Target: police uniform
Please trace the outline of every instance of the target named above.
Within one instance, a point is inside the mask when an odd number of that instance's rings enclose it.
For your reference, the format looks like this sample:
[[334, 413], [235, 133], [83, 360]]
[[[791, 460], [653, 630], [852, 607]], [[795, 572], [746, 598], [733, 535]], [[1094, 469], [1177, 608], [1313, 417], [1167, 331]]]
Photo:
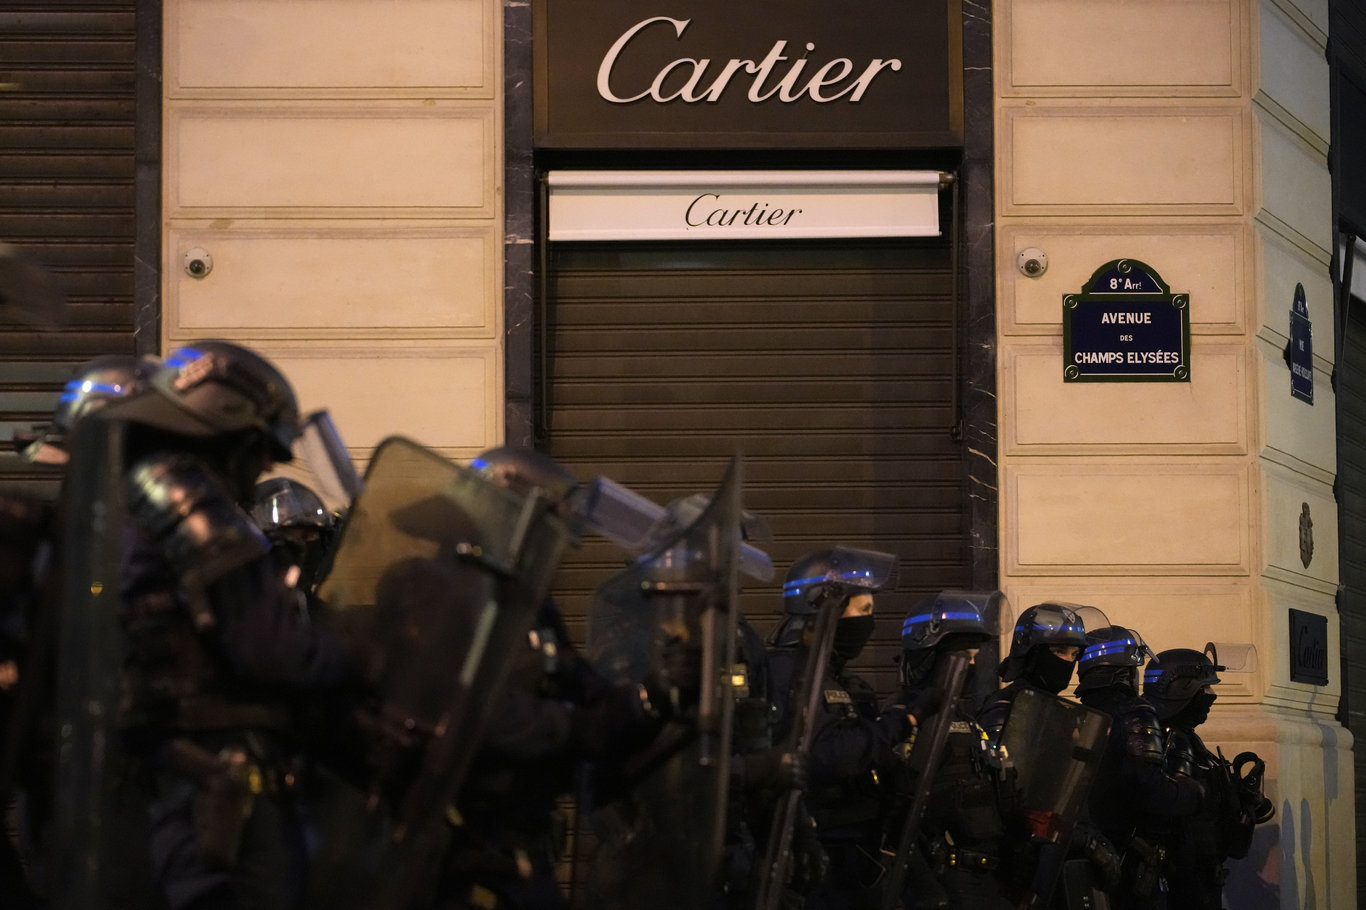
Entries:
[[[882, 784], [894, 766], [893, 747], [910, 736], [912, 725], [904, 712], [880, 712], [876, 693], [863, 679], [844, 670], [843, 661], [836, 655], [821, 682], [822, 695], [809, 752], [808, 804], [819, 838], [829, 857], [828, 874], [807, 903], [808, 908], [874, 908], [878, 903], [877, 883], [881, 875], [880, 844], [887, 794]], [[780, 714], [792, 681], [797, 669], [800, 651], [780, 647], [769, 652], [769, 669]]]
[[303, 826], [294, 800], [299, 734], [296, 709], [321, 697], [363, 690], [365, 657], [308, 620], [276, 569], [267, 540], [245, 512], [257, 476], [274, 461], [288, 461], [299, 427], [297, 404], [288, 382], [272, 364], [246, 348], [212, 339], [175, 351], [152, 373], [148, 391], [106, 405], [105, 413], [129, 425], [123, 482], [130, 518], [119, 587], [126, 658], [120, 685], [119, 718], [124, 744], [148, 785], [149, 860], [170, 910], [228, 907], [293, 908], [303, 899], [307, 853]]
[[[931, 882], [908, 876], [906, 892], [910, 907], [947, 907], [964, 910], [995, 906], [999, 891], [996, 877], [1000, 864], [1000, 842], [1005, 830], [1000, 810], [1000, 770], [986, 733], [974, 718], [971, 698], [959, 698], [949, 709], [952, 717], [942, 759], [930, 789], [920, 830], [922, 855], [926, 864], [922, 871], [935, 879]], [[897, 774], [897, 793], [905, 795], [913, 794], [922, 760], [915, 754], [913, 743], [903, 767]], [[929, 686], [904, 690], [898, 695], [897, 706], [914, 704]], [[894, 814], [889, 831], [896, 832], [899, 821]], [[936, 882], [943, 895], [934, 894]]]
[[565, 821], [558, 809], [558, 800], [570, 791], [581, 762], [629, 752], [647, 743], [659, 726], [638, 688], [610, 685], [572, 647], [558, 609], [549, 601], [540, 608], [525, 648], [518, 652], [506, 689], [500, 695], [452, 816], [452, 846], [445, 863], [438, 906], [454, 910], [557, 910], [568, 906], [556, 883], [555, 868], [564, 847]]
[[1265, 765], [1254, 752], [1239, 753], [1231, 763], [1208, 749], [1194, 730], [1205, 721], [1217, 697], [1212, 690], [1225, 666], [1218, 664], [1216, 647], [1211, 643], [1202, 652], [1182, 647], [1157, 653], [1144, 676], [1143, 696], [1151, 702], [1166, 728], [1166, 768], [1172, 777], [1192, 779], [1204, 789], [1197, 810], [1175, 826], [1167, 845], [1166, 872], [1169, 888], [1167, 906], [1173, 910], [1221, 910], [1222, 892], [1228, 873], [1226, 861], [1247, 856], [1255, 825], [1272, 820], [1276, 810], [1262, 789]]
[[[0, 812], [4, 813], [6, 824], [0, 834], [0, 892], [18, 907], [39, 906], [34, 878], [42, 859], [35, 853], [36, 841], [45, 834], [53, 796], [54, 732], [52, 728], [53, 661], [55, 653], [55, 592], [51, 589], [55, 574], [51, 567], [56, 530], [53, 504], [15, 491], [0, 492]], [[18, 823], [12, 837], [8, 823], [11, 817]]]
[[1170, 768], [1177, 777], [1187, 775], [1203, 786], [1203, 796], [1196, 811], [1181, 822], [1169, 844], [1166, 869], [1169, 886], [1168, 910], [1221, 910], [1223, 886], [1228, 876], [1226, 860], [1247, 857], [1255, 822], [1242, 805], [1228, 762], [1208, 749], [1194, 731], [1171, 729], [1168, 733], [1167, 754]]
[[1087, 706], [1106, 712], [1112, 719], [1106, 750], [1089, 793], [1089, 819], [1123, 855], [1122, 880], [1108, 892], [1113, 910], [1159, 910], [1166, 905], [1166, 885], [1162, 875], [1167, 836], [1175, 821], [1193, 815], [1202, 800], [1201, 788], [1191, 777], [1167, 775], [1164, 761], [1165, 737], [1154, 707], [1139, 696], [1113, 685], [1081, 692], [1080, 699]]

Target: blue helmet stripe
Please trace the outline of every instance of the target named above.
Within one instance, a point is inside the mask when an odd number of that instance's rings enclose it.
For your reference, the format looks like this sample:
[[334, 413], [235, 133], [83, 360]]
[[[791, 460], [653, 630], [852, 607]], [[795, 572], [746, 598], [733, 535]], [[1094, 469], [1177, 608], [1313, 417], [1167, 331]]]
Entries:
[[60, 401], [69, 402], [74, 401], [82, 394], [95, 393], [113, 395], [119, 395], [123, 388], [120, 384], [106, 383], [101, 383], [85, 380], [72, 380], [66, 384], [64, 393], [60, 397]]
[[904, 621], [902, 629], [903, 634], [907, 633], [915, 624], [935, 620], [961, 620], [970, 621], [980, 619], [980, 615], [973, 611], [939, 611], [910, 617]]
[[788, 581], [784, 586], [783, 592], [785, 596], [799, 593], [812, 585], [823, 583], [833, 583], [852, 582], [861, 580], [871, 582], [873, 573], [869, 570], [850, 570], [840, 573], [833, 578], [828, 575], [822, 575]]
[[1117, 652], [1122, 652], [1128, 648], [1137, 646], [1137, 642], [1130, 638], [1126, 639], [1097, 643], [1087, 647], [1083, 653], [1082, 660], [1091, 660]]
[[197, 349], [185, 347], [177, 350], [168, 355], [164, 362], [167, 367], [178, 370], [203, 357], [203, 352]]

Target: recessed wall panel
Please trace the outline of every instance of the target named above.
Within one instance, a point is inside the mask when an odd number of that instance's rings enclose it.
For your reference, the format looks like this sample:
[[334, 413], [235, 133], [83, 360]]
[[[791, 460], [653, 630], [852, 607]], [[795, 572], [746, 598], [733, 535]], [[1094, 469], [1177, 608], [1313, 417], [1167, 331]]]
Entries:
[[1262, 4], [1259, 19], [1261, 34], [1261, 47], [1257, 87], [1278, 105], [1315, 134], [1322, 143], [1328, 143], [1331, 135], [1329, 89], [1329, 70], [1323, 44], [1272, 4]]
[[409, 345], [363, 349], [353, 346], [310, 345], [306, 347], [259, 347], [290, 379], [297, 392], [302, 412], [323, 408], [329, 409], [347, 444], [358, 456], [367, 458], [376, 444], [389, 435], [402, 434], [441, 452], [471, 456], [498, 443], [502, 430], [497, 416], [501, 411], [500, 356], [490, 345], [463, 348]]
[[283, 93], [292, 90], [356, 94], [358, 90], [379, 89], [390, 95], [423, 87], [430, 92], [491, 95], [495, 60], [489, 3], [480, 0], [262, 0], [171, 0], [166, 7], [167, 48], [165, 76], [168, 94], [215, 92]]
[[246, 230], [174, 229], [169, 232], [168, 261], [180, 262], [188, 249], [206, 249], [214, 259], [211, 273], [196, 279], [179, 269], [169, 282], [164, 315], [173, 334], [202, 336], [225, 333], [238, 337], [345, 337], [361, 330], [369, 337], [494, 337], [499, 330], [496, 303], [502, 247], [492, 228], [401, 230], [383, 232], [347, 231], [330, 224], [326, 229], [286, 228]]
[[1061, 344], [1012, 346], [1006, 352], [1003, 399], [1008, 405], [1001, 419], [1008, 450], [1015, 454], [1060, 454], [1104, 450], [1154, 454], [1166, 451], [1211, 454], [1241, 454], [1248, 451], [1248, 373], [1246, 349], [1233, 345], [1197, 345], [1192, 348], [1191, 381], [1162, 383], [1064, 382]]
[[1261, 357], [1261, 367], [1264, 373], [1262, 386], [1266, 400], [1263, 411], [1265, 426], [1263, 433], [1269, 453], [1267, 457], [1285, 463], [1287, 457], [1294, 460], [1288, 462], [1318, 480], [1330, 483], [1336, 471], [1336, 403], [1331, 383], [1331, 371], [1316, 361], [1314, 372], [1314, 401], [1312, 405], [1290, 395], [1291, 375], [1282, 356], [1278, 353]]
[[[1190, 295], [1192, 334], [1243, 332], [1247, 278], [1244, 251], [1247, 234], [1239, 223], [1213, 229], [1176, 224], [1159, 233], [1149, 228], [1100, 224], [1069, 225], [1062, 227], [1036, 223], [1017, 225], [1007, 223], [1000, 229], [997, 247], [1003, 333], [1055, 333], [1061, 330], [1062, 296], [1079, 292], [1097, 268], [1114, 259], [1129, 258], [1144, 261], [1172, 285], [1172, 292]], [[1018, 270], [1018, 253], [1030, 247], [1041, 249], [1048, 258], [1048, 270], [1039, 277], [1027, 277]]]
[[1036, 574], [1083, 575], [1245, 574], [1250, 569], [1248, 483], [1246, 467], [1134, 462], [1118, 464], [1047, 463], [1037, 459], [1006, 466], [1004, 482], [1005, 518], [1002, 529], [1009, 576]]
[[1008, 214], [1048, 211], [1055, 213], [1135, 214], [1167, 212], [1233, 214], [1242, 210], [1244, 202], [1242, 191], [1243, 119], [1237, 112], [1191, 109], [1181, 112], [1166, 108], [1149, 110], [1010, 108], [1003, 111], [1001, 162], [1005, 162], [1003, 191]]
[[1332, 593], [1338, 582], [1338, 527], [1337, 508], [1331, 484], [1318, 481], [1282, 466], [1263, 460], [1261, 464], [1264, 511], [1262, 518], [1268, 573], [1310, 588]]
[[1263, 208], [1326, 254], [1332, 247], [1332, 224], [1331, 180], [1325, 154], [1309, 146], [1279, 123], [1263, 116], [1260, 123]]
[[[1264, 585], [1266, 590], [1269, 610], [1268, 622], [1272, 633], [1261, 657], [1268, 669], [1271, 696], [1297, 706], [1317, 704], [1335, 712], [1343, 687], [1341, 665], [1337, 658], [1339, 653], [1341, 629], [1337, 607], [1331, 594], [1319, 593], [1274, 579], [1266, 579]], [[1326, 617], [1327, 626], [1328, 684], [1322, 685], [1290, 680], [1290, 669], [1296, 655], [1292, 655], [1289, 631], [1289, 610], [1294, 610]], [[1313, 654], [1301, 654], [1301, 662], [1312, 662]]]
[[1093, 0], [1009, 0], [1003, 18], [1008, 26], [1010, 57], [1008, 84], [1014, 89], [1039, 94], [1066, 89], [1079, 93], [1152, 91], [1161, 86], [1166, 94], [1192, 93], [1233, 94], [1238, 78], [1240, 27], [1236, 4], [1230, 0], [1129, 0], [1123, 3], [1098, 3]]
[[1257, 224], [1255, 236], [1258, 264], [1256, 284], [1260, 305], [1257, 316], [1264, 334], [1267, 330], [1289, 340], [1289, 312], [1294, 303], [1296, 284], [1302, 286], [1313, 331], [1313, 345], [1316, 358], [1329, 362], [1334, 359], [1336, 347], [1333, 319], [1334, 295], [1327, 251], [1308, 249], [1262, 224]]
[[277, 106], [259, 109], [197, 108], [173, 112], [169, 118], [166, 206], [169, 218], [189, 210], [251, 213], [290, 210], [357, 209], [372, 217], [409, 211], [415, 216], [460, 209], [472, 214], [492, 214], [493, 188], [489, 173], [493, 135], [493, 113], [485, 109], [430, 106], [419, 108], [354, 109], [331, 116], [315, 107]]

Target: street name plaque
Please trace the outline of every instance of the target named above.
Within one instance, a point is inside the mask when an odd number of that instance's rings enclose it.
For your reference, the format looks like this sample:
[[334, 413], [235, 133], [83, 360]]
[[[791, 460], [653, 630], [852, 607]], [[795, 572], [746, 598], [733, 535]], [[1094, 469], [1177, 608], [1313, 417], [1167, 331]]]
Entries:
[[1098, 268], [1079, 293], [1063, 295], [1064, 363], [1064, 382], [1186, 382], [1190, 380], [1189, 295], [1174, 294], [1154, 269], [1135, 259], [1116, 259]]

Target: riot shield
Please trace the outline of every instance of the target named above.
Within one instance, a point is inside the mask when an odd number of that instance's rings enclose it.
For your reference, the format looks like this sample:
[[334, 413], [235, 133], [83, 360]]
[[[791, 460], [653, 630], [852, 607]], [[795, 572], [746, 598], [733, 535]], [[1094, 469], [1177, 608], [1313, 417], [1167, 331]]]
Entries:
[[[586, 860], [587, 906], [609, 910], [630, 910], [663, 902], [678, 910], [700, 910], [714, 904], [720, 883], [727, 811], [734, 698], [730, 672], [736, 653], [736, 593], [740, 528], [741, 462], [737, 456], [707, 508], [698, 517], [598, 588], [588, 619], [584, 654], [607, 679], [645, 684], [653, 692], [669, 692], [668, 722], [650, 745], [621, 764], [598, 769], [580, 794], [580, 806], [597, 843]], [[700, 648], [701, 671], [695, 696], [682, 690], [687, 681], [669, 678], [671, 650]]]
[[903, 895], [915, 855], [919, 849], [919, 835], [931, 792], [943, 760], [950, 730], [956, 718], [953, 707], [962, 693], [970, 665], [969, 657], [962, 651], [950, 651], [942, 656], [943, 665], [939, 678], [944, 694], [944, 706], [924, 723], [909, 759], [918, 769], [915, 789], [911, 795], [895, 841], [894, 852], [886, 850], [883, 861], [886, 872], [882, 884], [881, 910], [899, 910], [903, 906]]
[[[796, 648], [798, 668], [788, 692], [775, 694], [785, 706], [779, 722], [782, 751], [806, 755], [809, 751], [823, 695], [835, 630], [842, 610], [841, 597], [828, 597], [815, 604], [817, 614], [808, 634]], [[785, 793], [774, 811], [764, 848], [764, 858], [760, 866], [754, 905], [761, 910], [775, 910], [793, 899], [789, 888], [796, 828], [805, 814], [801, 790], [794, 787]], [[886, 590], [894, 584], [898, 561], [894, 554], [841, 546], [829, 551], [831, 579], [854, 583], [871, 590]]]
[[367, 805], [378, 810], [352, 824], [334, 823], [323, 848], [313, 900], [324, 906], [403, 908], [432, 886], [446, 838], [446, 821], [493, 702], [538, 606], [544, 599], [572, 531], [538, 489], [525, 494], [508, 489], [409, 440], [395, 437], [381, 442], [366, 473], [364, 488], [347, 515], [330, 571], [319, 587], [319, 620], [367, 654], [378, 705], [370, 718], [372, 779]]
[[1105, 713], [1039, 690], [1023, 689], [1015, 697], [1001, 734], [1000, 747], [1015, 773], [1016, 809], [1009, 820], [1017, 839], [1037, 851], [1037, 865], [1032, 884], [1025, 893], [1011, 896], [1021, 908], [1040, 906], [1048, 901], [1065, 858], [1074, 827], [1104, 752], [1110, 719]]
[[121, 487], [124, 424], [93, 417], [82, 422], [71, 444], [71, 458], [63, 489], [62, 592], [57, 638], [60, 667], [57, 685], [58, 783], [53, 829], [52, 905], [60, 910], [89, 910], [117, 906], [118, 891], [114, 884], [121, 863], [113, 848], [119, 837], [114, 782], [118, 749], [117, 724], [117, 685], [123, 662], [122, 636], [119, 627], [120, 570], [126, 513]]
[[[815, 727], [814, 721], [818, 712], [821, 687], [831, 654], [835, 628], [840, 613], [835, 603], [823, 605], [816, 620], [792, 695], [799, 697], [796, 702], [789, 698], [789, 708], [798, 711], [786, 732], [784, 745], [790, 750], [805, 755], [809, 750]], [[759, 910], [777, 910], [784, 903], [790, 879], [796, 830], [803, 813], [803, 790], [794, 786], [785, 794], [774, 812], [765, 846], [764, 861], [760, 864], [755, 907]]]

